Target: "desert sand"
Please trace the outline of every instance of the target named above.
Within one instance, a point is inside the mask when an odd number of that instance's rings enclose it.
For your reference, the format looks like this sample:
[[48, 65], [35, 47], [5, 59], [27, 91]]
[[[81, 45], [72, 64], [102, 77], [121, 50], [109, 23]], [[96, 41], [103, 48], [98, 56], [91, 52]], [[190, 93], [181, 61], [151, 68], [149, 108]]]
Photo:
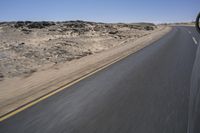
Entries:
[[126, 40], [131, 38], [133, 41], [143, 36], [150, 34], [153, 30], [157, 28], [155, 25], [143, 23], [144, 24], [110, 24], [89, 22], [79, 21], [57, 22], [31, 22], [28, 21], [24, 22], [19, 22], [1, 23], [0, 26], [0, 80], [3, 80], [7, 78], [12, 78], [18, 76], [27, 76], [35, 72], [40, 68], [46, 65], [51, 66], [55, 64], [62, 63], [100, 52], [119, 45], [122, 45]]

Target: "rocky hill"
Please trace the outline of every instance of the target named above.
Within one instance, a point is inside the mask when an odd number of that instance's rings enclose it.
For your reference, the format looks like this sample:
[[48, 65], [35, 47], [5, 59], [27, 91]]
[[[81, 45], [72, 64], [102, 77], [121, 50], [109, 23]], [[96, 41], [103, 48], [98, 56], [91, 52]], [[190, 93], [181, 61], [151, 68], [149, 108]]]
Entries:
[[125, 45], [128, 39], [136, 40], [136, 39], [149, 34], [155, 29], [157, 28], [156, 25], [149, 23], [133, 23], [129, 24], [119, 23], [100, 23], [80, 21], [53, 22], [48, 22], [44, 21], [40, 22], [22, 21], [16, 22], [1, 22], [0, 25], [0, 80], [4, 80], [6, 78], [10, 78], [18, 76], [27, 76], [34, 72], [38, 71], [38, 69], [46, 65], [50, 66], [72, 60], [81, 58], [81, 57], [97, 53], [107, 49], [121, 45]]

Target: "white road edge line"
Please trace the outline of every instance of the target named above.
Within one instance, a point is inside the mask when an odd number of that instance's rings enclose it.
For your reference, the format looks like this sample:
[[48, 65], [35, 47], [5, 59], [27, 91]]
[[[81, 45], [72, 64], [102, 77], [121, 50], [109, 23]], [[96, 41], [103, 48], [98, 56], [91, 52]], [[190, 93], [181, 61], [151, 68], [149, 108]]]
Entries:
[[193, 40], [196, 45], [197, 45], [197, 42], [195, 38], [193, 36], [192, 38]]

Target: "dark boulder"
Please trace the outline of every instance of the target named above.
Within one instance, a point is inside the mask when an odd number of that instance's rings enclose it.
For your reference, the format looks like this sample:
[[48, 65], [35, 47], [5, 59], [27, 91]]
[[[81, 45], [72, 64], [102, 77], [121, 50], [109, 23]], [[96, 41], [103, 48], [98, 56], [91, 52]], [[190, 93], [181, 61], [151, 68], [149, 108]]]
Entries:
[[25, 25], [26, 24], [22, 21], [17, 21], [14, 25], [15, 29], [16, 28], [24, 27]]
[[33, 28], [41, 29], [45, 27], [44, 25], [43, 27], [43, 24], [39, 22], [33, 22], [30, 24], [26, 26], [30, 29]]
[[154, 27], [152, 26], [145, 26], [144, 29], [147, 30], [154, 30]]
[[109, 34], [117, 34], [118, 33], [117, 29], [116, 31], [110, 31]]
[[4, 76], [1, 72], [0, 74], [0, 80], [1, 82], [4, 78]]

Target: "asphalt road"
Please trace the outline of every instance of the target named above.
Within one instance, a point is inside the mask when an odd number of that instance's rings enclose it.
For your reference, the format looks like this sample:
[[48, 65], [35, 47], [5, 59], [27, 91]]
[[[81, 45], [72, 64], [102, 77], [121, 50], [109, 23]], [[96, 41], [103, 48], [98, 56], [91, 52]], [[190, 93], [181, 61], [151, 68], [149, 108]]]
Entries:
[[190, 83], [193, 66], [198, 45], [199, 36], [194, 27], [174, 27], [172, 31], [156, 42], [142, 50], [141, 50], [87, 78], [57, 94], [7, 119], [0, 123], [0, 133], [187, 133], [188, 117], [189, 95], [191, 83]]

